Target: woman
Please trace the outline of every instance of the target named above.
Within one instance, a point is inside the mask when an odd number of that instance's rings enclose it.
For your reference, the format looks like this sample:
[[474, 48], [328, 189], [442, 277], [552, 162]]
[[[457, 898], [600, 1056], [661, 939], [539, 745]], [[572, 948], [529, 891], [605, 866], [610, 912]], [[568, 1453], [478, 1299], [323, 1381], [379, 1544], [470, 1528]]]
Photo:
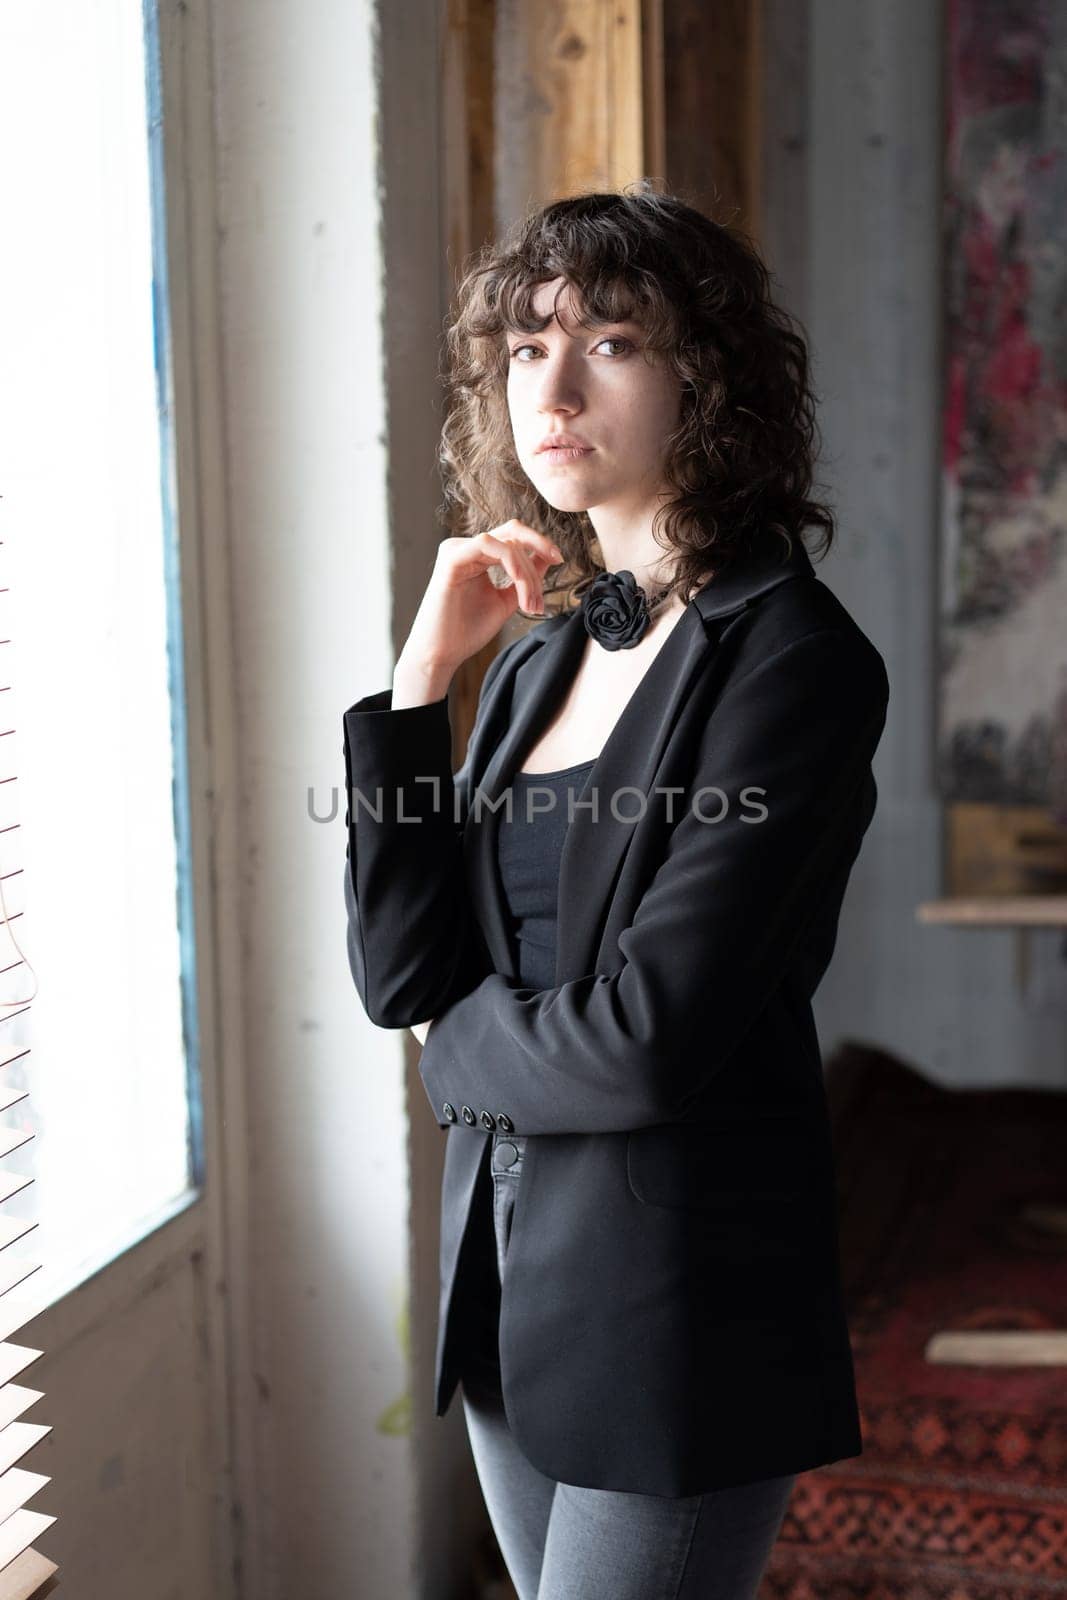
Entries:
[[[832, 1153], [811, 999], [832, 954], [843, 890], [877, 800], [871, 764], [884, 724], [889, 691], [882, 657], [814, 571], [800, 536], [811, 525], [833, 538], [833, 515], [809, 496], [815, 431], [804, 341], [769, 297], [767, 271], [746, 238], [646, 185], [564, 200], [531, 215], [467, 273], [449, 331], [452, 399], [441, 455], [461, 534], [445, 539], [391, 683], [345, 711], [348, 952], [367, 1014], [383, 1027], [413, 1027], [424, 1046], [419, 1069], [446, 1142], [435, 1408], [442, 1415], [459, 1381], [476, 1466], [498, 1541], [522, 1600], [753, 1596], [798, 1472], [861, 1452], [861, 1437], [839, 1277]], [[447, 692], [459, 664], [488, 644], [518, 608], [546, 619], [498, 652], [485, 675], [464, 767], [452, 777]]]

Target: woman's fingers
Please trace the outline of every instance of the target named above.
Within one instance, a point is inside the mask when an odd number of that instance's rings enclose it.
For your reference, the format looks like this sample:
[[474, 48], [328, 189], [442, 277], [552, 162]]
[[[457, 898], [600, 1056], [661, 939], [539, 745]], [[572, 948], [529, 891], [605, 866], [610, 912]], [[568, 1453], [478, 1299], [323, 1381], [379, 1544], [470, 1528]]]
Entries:
[[535, 560], [518, 539], [501, 539], [489, 533], [482, 533], [475, 538], [488, 557], [486, 567], [497, 561], [502, 565], [514, 582], [524, 609], [529, 612], [537, 613], [543, 610], [542, 575]]
[[447, 562], [452, 582], [465, 583], [481, 575], [494, 565], [500, 565], [514, 584], [519, 601], [525, 611], [543, 613], [543, 577], [548, 568], [565, 558], [550, 538], [515, 518], [495, 528], [475, 535], [449, 538], [441, 542], [439, 557]]
[[494, 537], [517, 540], [534, 553], [542, 553], [548, 565], [563, 561], [562, 553], [549, 537], [514, 517], [507, 522], [487, 531]]
[[563, 554], [549, 537], [515, 518], [497, 528], [488, 531], [485, 537], [506, 543], [518, 550], [532, 574], [532, 592], [527, 595], [524, 609], [535, 614], [544, 613], [543, 577], [549, 566], [563, 561]]
[[[402, 653], [423, 667], [453, 672], [493, 638], [518, 604], [530, 614], [544, 616], [543, 579], [548, 567], [565, 559], [550, 538], [515, 519], [478, 535], [445, 537], [439, 544], [433, 575], [424, 594]], [[494, 564], [499, 564], [514, 588], [514, 596], [499, 591], [495, 581], [479, 582]]]
[[564, 558], [550, 538], [515, 519], [471, 537], [447, 541], [453, 552], [454, 573], [465, 580], [484, 572], [495, 563], [501, 565], [514, 584], [520, 603], [525, 610], [537, 613], [543, 611], [542, 579], [547, 568]]

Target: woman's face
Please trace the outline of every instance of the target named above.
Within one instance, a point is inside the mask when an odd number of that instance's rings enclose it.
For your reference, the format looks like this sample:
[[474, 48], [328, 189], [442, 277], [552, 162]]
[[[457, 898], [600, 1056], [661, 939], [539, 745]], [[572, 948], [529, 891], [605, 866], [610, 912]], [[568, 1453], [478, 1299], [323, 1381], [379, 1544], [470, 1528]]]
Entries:
[[[641, 325], [630, 321], [585, 329], [574, 320], [574, 290], [568, 285], [556, 315], [538, 335], [507, 331], [508, 367], [507, 396], [515, 448], [521, 466], [540, 494], [553, 508], [568, 512], [604, 510], [630, 517], [653, 513], [665, 488], [662, 473], [669, 434], [677, 424], [681, 405], [681, 383], [658, 356], [645, 356]], [[563, 434], [581, 441], [588, 449], [560, 454], [543, 453], [539, 448], [549, 436]], [[563, 279], [539, 285], [532, 302], [538, 316], [552, 314], [554, 296]]]

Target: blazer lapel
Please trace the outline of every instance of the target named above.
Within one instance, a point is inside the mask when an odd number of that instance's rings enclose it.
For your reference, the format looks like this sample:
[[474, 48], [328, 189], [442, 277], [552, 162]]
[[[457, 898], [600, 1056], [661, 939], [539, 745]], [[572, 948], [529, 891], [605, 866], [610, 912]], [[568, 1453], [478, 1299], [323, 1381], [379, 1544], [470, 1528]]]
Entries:
[[671, 631], [615, 723], [588, 778], [587, 788], [597, 789], [597, 817], [587, 808], [576, 808], [561, 853], [557, 927], [557, 984], [593, 970], [597, 947], [622, 861], [654, 784], [664, 748], [695, 677], [700, 673], [714, 645], [697, 610], [690, 605]]
[[[779, 583], [814, 572], [805, 549], [797, 542], [784, 562], [764, 551], [751, 551], [697, 592], [650, 665], [608, 736], [586, 782], [599, 793], [596, 821], [587, 808], [577, 808], [563, 843], [558, 891], [556, 985], [591, 971], [615, 882], [636, 823], [652, 790], [666, 743], [689, 693], [718, 642], [724, 623]], [[579, 608], [567, 615], [515, 671], [509, 724], [476, 785], [463, 839], [469, 888], [495, 970], [518, 978], [518, 948], [513, 937], [497, 857], [499, 820], [515, 770], [561, 703], [577, 671], [587, 637]], [[613, 815], [612, 797], [622, 817]]]

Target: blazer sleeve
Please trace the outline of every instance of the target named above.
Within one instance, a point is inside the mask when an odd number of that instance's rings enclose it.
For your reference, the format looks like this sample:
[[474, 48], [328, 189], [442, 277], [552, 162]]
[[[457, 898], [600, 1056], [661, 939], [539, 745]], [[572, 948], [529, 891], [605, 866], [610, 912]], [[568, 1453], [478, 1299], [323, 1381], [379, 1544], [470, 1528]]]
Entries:
[[[873, 812], [871, 763], [885, 723], [889, 686], [882, 657], [863, 635], [822, 628], [791, 643], [725, 688], [704, 727], [693, 788], [713, 788], [697, 806], [688, 795], [663, 860], [644, 892], [631, 925], [619, 936], [620, 970], [592, 973], [537, 992], [493, 971], [433, 1019], [421, 1054], [420, 1073], [440, 1125], [450, 1122], [444, 1104], [507, 1115], [517, 1135], [622, 1131], [681, 1120], [727, 1062], [789, 969], [825, 899], [828, 882], [842, 884]], [[723, 808], [717, 791], [729, 798], [725, 817], [711, 821]], [[758, 804], [767, 814], [753, 821]]]
[[[421, 706], [393, 708], [391, 687], [359, 699], [343, 713], [347, 836], [344, 880], [349, 968], [365, 1011], [376, 1025], [395, 1028], [429, 1020], [493, 967], [468, 898], [461, 850], [470, 755], [457, 773], [452, 774], [451, 733], [447, 696]], [[483, 677], [474, 727], [490, 690], [517, 641], [512, 641], [492, 659]]]

